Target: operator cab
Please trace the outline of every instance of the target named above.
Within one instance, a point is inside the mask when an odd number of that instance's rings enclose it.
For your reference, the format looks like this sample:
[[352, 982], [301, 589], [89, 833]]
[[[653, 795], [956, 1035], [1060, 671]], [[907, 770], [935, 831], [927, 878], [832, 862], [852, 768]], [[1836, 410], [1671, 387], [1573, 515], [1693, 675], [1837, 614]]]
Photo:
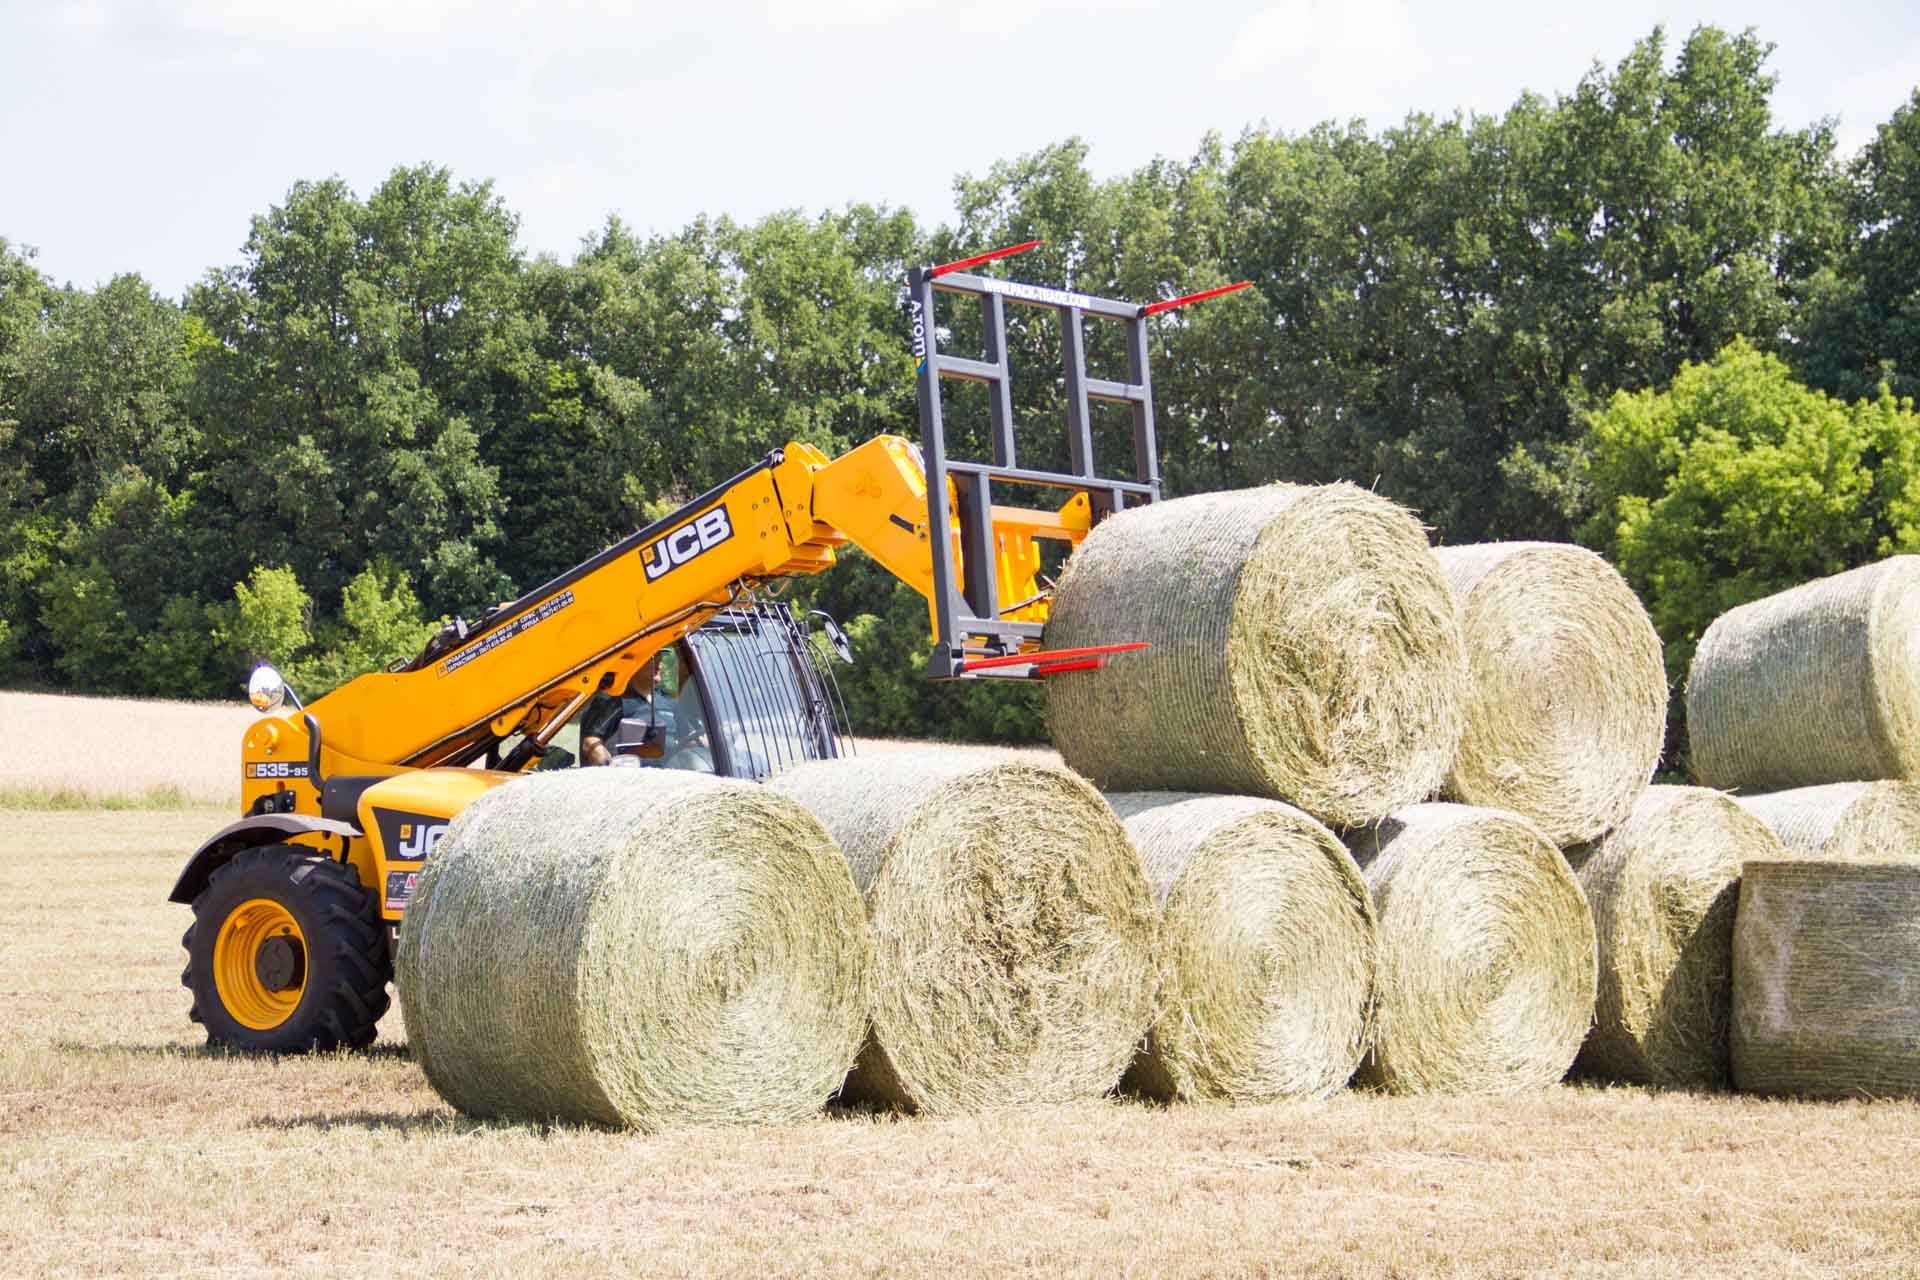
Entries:
[[[822, 644], [784, 604], [763, 604], [721, 611], [685, 639], [661, 650], [652, 699], [622, 693], [619, 720], [613, 720], [605, 703], [588, 703], [554, 734], [539, 769], [590, 767], [581, 746], [583, 736], [599, 736], [613, 756], [611, 767], [668, 768], [760, 781], [804, 761], [849, 756], [845, 709]], [[838, 626], [825, 624], [825, 647], [844, 660], [851, 656]]]

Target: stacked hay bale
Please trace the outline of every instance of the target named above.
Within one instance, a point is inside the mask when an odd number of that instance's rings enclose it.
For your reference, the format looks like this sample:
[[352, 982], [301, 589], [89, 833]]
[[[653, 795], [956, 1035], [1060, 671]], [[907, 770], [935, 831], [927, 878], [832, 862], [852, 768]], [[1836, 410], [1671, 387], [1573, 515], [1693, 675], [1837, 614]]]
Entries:
[[1786, 850], [1772, 831], [1723, 793], [1696, 787], [1654, 786], [1645, 792], [1625, 822], [1601, 841], [1568, 852], [1594, 914], [1599, 950], [1599, 980], [1595, 1022], [1576, 1063], [1583, 1072], [1607, 1079], [1672, 1087], [1721, 1088], [1729, 1079], [1727, 1035], [1733, 976], [1732, 959], [1735, 906], [1743, 863], [1786, 857]]
[[1059, 767], [930, 751], [805, 765], [771, 780], [768, 789], [798, 802], [817, 816], [845, 850], [875, 938], [871, 1035], [848, 1085], [849, 1094], [934, 1113], [1000, 1105], [1099, 1096], [1115, 1085], [1154, 1016], [1154, 902], [1138, 852], [1106, 801], [1086, 781]]
[[1739, 1087], [1765, 1093], [1821, 1097], [1920, 1095], [1920, 866], [1798, 861], [1749, 863], [1741, 888], [1736, 932], [1732, 1066]]
[[1530, 819], [1562, 846], [1595, 840], [1627, 817], [1651, 777], [1664, 745], [1667, 689], [1660, 638], [1634, 592], [1604, 559], [1580, 547], [1546, 543], [1498, 543], [1437, 549], [1436, 554], [1459, 609], [1470, 677], [1464, 705], [1464, 733], [1446, 780], [1447, 797], [1464, 803], [1506, 809]]
[[1910, 778], [1920, 774], [1920, 556], [1899, 556], [1820, 580], [1733, 609], [1716, 620], [1701, 638], [1689, 675], [1686, 701], [1693, 773], [1704, 785], [1765, 792], [1834, 782]]
[[1454, 804], [1418, 804], [1402, 810], [1374, 827], [1349, 833], [1348, 840], [1375, 895], [1380, 935], [1375, 1036], [1359, 1079], [1393, 1092], [1503, 1093], [1552, 1084], [1562, 1078], [1579, 1050], [1593, 1016], [1597, 981], [1594, 918], [1564, 856], [1538, 827], [1511, 813]]
[[796, 803], [753, 785], [664, 770], [593, 770], [531, 777], [489, 792], [460, 813], [421, 874], [400, 931], [396, 975], [412, 1050], [436, 1090], [458, 1109], [474, 1116], [595, 1123], [644, 1129], [791, 1120], [811, 1114], [838, 1088], [865, 1034], [871, 944], [847, 863], [823, 828]]
[[1149, 792], [1108, 796], [1141, 851], [1160, 907], [1160, 1013], [1127, 1079], [1133, 1088], [1158, 1098], [1210, 1098], [1253, 1103], [1288, 1096], [1320, 1097], [1346, 1085], [1366, 1050], [1372, 1007], [1377, 926], [1370, 893], [1353, 859], [1332, 832], [1297, 808], [1264, 798]]
[[1767, 1091], [1824, 1094], [1872, 1090], [1878, 1068], [1850, 1069], [1850, 1058], [1871, 1058], [1875, 1034], [1867, 1024], [1887, 1020], [1874, 984], [1897, 971], [1897, 964], [1873, 977], [1854, 948], [1882, 946], [1884, 913], [1866, 889], [1920, 863], [1920, 788], [1912, 781], [1920, 767], [1920, 557], [1901, 556], [1815, 581], [1736, 608], [1717, 618], [1701, 638], [1688, 678], [1686, 700], [1693, 772], [1708, 785], [1744, 788], [1738, 804], [1782, 842], [1777, 858], [1750, 860], [1740, 890], [1733, 956], [1732, 1075], [1737, 1086]]
[[1106, 790], [1179, 790], [1237, 793], [1284, 799], [1336, 827], [1368, 822], [1436, 791], [1453, 758], [1461, 733], [1460, 700], [1465, 670], [1454, 604], [1420, 525], [1406, 510], [1352, 485], [1280, 486], [1199, 495], [1123, 511], [1098, 525], [1072, 556], [1056, 591], [1045, 640], [1056, 649], [1141, 639], [1153, 646], [1090, 671], [1064, 673], [1048, 680], [1048, 725], [1065, 762]]
[[1866, 862], [1905, 861], [1920, 858], [1920, 784], [1882, 781], [1837, 783], [1740, 798], [1740, 805], [1778, 836], [1791, 856], [1829, 861]]

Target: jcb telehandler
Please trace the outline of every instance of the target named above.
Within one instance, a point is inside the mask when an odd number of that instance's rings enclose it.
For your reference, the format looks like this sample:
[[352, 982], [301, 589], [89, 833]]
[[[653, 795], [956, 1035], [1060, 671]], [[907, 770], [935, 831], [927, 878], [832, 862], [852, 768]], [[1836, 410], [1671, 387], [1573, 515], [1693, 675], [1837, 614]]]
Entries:
[[[646, 719], [622, 720], [612, 748], [629, 763], [761, 779], [791, 763], [840, 754], [844, 721], [828, 666], [801, 619], [773, 598], [786, 577], [823, 571], [849, 541], [927, 597], [935, 640], [927, 668], [932, 679], [1031, 678], [1098, 664], [1129, 645], [1050, 652], [1039, 647], [1051, 596], [1039, 543], [1076, 545], [1104, 515], [1160, 497], [1145, 322], [1153, 314], [1224, 290], [1144, 306], [974, 274], [966, 269], [1034, 246], [1030, 244], [911, 272], [907, 278], [922, 444], [882, 435], [835, 459], [794, 442], [674, 512], [474, 623], [452, 620], [415, 657], [252, 725], [241, 743], [242, 818], [211, 836], [190, 858], [169, 899], [193, 907], [183, 982], [211, 1042], [253, 1051], [290, 1052], [369, 1044], [389, 1003], [390, 949], [415, 879], [450, 820], [477, 796], [534, 769], [569, 766], [578, 754], [562, 744], [596, 692], [618, 693], [656, 657], [662, 677]], [[1070, 470], [1022, 468], [1015, 453], [1005, 307], [1010, 302], [1058, 313]], [[947, 456], [940, 388], [947, 377], [986, 385], [992, 460], [966, 461]], [[1095, 473], [1091, 402], [1125, 405], [1131, 416], [1133, 474], [1120, 480]], [[985, 345], [978, 359], [938, 351], [935, 292], [976, 301]], [[1088, 376], [1083, 334], [1089, 318], [1122, 326], [1126, 356], [1125, 381]], [[1056, 510], [996, 505], [995, 483], [1042, 487], [1068, 496]], [[276, 713], [289, 693], [277, 672], [262, 666], [249, 684], [255, 707]], [[829, 622], [825, 634], [845, 655], [845, 640]]]

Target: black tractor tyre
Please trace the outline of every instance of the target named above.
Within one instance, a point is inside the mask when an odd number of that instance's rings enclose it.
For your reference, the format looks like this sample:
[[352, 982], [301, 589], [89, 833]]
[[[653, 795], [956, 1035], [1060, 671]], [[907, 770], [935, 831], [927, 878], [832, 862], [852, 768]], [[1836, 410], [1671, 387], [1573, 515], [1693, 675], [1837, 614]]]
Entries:
[[[365, 1047], [375, 1039], [377, 1021], [389, 1009], [391, 966], [386, 930], [376, 914], [374, 894], [360, 884], [351, 867], [295, 846], [271, 845], [242, 851], [214, 872], [193, 904], [194, 921], [181, 940], [189, 959], [180, 981], [194, 995], [189, 1017], [205, 1027], [209, 1043], [247, 1052], [287, 1054]], [[243, 909], [258, 918], [289, 919], [296, 928], [267, 939], [247, 956], [262, 984], [280, 983], [268, 998], [293, 1003], [290, 1008], [239, 1018], [222, 997], [215, 948], [228, 919]], [[235, 929], [225, 972], [228, 983], [245, 983], [234, 967], [251, 933]], [[298, 982], [297, 996], [282, 995]]]

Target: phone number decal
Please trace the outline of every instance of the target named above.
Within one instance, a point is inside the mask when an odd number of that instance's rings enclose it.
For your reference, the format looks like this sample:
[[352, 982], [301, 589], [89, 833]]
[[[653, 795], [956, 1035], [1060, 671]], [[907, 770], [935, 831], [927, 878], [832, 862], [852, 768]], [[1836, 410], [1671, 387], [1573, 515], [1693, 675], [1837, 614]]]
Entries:
[[452, 674], [468, 663], [498, 648], [574, 603], [574, 592], [570, 589], [500, 626], [466, 649], [444, 661], [439, 668], [439, 676], [443, 678]]

